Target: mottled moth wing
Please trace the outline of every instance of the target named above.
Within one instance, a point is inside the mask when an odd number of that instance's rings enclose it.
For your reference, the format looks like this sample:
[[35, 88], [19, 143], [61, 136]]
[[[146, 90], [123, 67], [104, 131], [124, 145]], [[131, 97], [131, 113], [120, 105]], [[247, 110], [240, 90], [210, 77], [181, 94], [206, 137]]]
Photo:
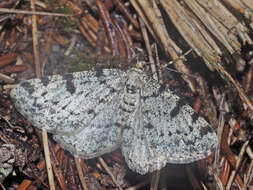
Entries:
[[154, 171], [163, 168], [168, 163], [173, 163], [180, 164], [193, 162], [204, 158], [211, 154], [217, 146], [218, 141], [216, 134], [212, 128], [203, 117], [199, 116], [192, 108], [176, 95], [169, 90], [163, 92], [159, 92], [159, 84], [153, 80], [144, 80], [148, 77], [142, 77], [143, 82], [143, 86], [141, 94], [141, 100], [140, 105], [136, 114], [139, 120], [138, 122], [132, 122], [131, 127], [124, 130], [123, 136], [124, 142], [121, 149], [129, 168], [141, 174]]
[[[204, 118], [195, 113], [193, 109], [177, 96], [173, 94], [170, 90], [160, 91], [160, 85], [149, 77], [142, 71], [138, 69], [130, 69], [126, 71], [121, 71], [117, 69], [105, 69], [101, 71], [86, 71], [62, 76], [58, 75], [41, 79], [34, 79], [23, 82], [11, 91], [11, 97], [14, 99], [16, 108], [35, 126], [39, 128], [45, 128], [50, 132], [54, 134], [54, 139], [61, 144], [61, 146], [74, 154], [87, 158], [93, 158], [112, 151], [118, 147], [122, 140], [121, 149], [129, 168], [141, 174], [160, 169], [168, 163], [187, 163], [202, 159], [208, 156], [214, 149], [217, 145], [217, 137], [211, 126], [208, 124]], [[121, 136], [121, 130], [122, 126], [124, 127], [123, 136]]]
[[86, 159], [94, 158], [102, 155], [106, 153], [111, 152], [120, 147], [121, 140], [122, 136], [120, 136], [121, 124], [120, 102], [121, 96], [113, 96], [113, 102], [103, 107], [104, 110], [96, 114], [96, 117], [91, 121], [89, 125], [82, 130], [70, 136], [62, 135], [54, 135], [54, 139], [65, 149], [71, 152], [72, 154], [80, 156]]
[[104, 111], [111, 102], [113, 98], [119, 94], [122, 87], [122, 78], [125, 74], [119, 70], [106, 69], [102, 71], [86, 71], [60, 76], [62, 75], [55, 75], [50, 77], [46, 77], [42, 79], [33, 79], [21, 82], [18, 86], [11, 91], [11, 96], [15, 103], [15, 105], [19, 112], [24, 116], [35, 126], [39, 128], [45, 128], [49, 132], [56, 134], [68, 134], [77, 133], [84, 128], [90, 125], [90, 122], [102, 111]]

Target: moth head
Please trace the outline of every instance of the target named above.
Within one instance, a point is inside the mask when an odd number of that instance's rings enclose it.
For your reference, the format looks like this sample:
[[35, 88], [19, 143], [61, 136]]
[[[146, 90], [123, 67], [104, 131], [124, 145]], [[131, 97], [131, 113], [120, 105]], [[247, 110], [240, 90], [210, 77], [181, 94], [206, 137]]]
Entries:
[[134, 68], [130, 70], [129, 69], [128, 77], [126, 83], [126, 87], [130, 90], [134, 92], [135, 92], [141, 89], [143, 85], [142, 74], [143, 76], [143, 71], [139, 69], [135, 68]]

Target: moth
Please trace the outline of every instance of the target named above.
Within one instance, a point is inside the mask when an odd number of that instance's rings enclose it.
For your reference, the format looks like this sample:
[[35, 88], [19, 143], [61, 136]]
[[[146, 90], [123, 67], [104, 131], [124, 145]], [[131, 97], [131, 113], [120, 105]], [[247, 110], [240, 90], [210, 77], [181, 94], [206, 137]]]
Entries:
[[132, 68], [124, 71], [117, 69], [105, 69], [98, 71], [85, 71], [62, 75], [56, 75], [39, 79], [34, 79], [23, 81], [16, 87], [10, 93], [13, 100], [18, 111], [25, 117], [35, 126], [40, 129], [44, 128], [49, 132], [53, 134], [53, 138], [66, 150], [85, 159], [91, 159], [113, 151], [120, 147], [126, 162], [129, 168], [141, 174], [145, 174], [162, 168], [168, 163], [173, 163], [177, 164], [190, 163], [205, 158], [213, 152], [217, 146], [218, 141], [217, 136], [210, 124], [201, 116], [194, 112], [184, 99], [177, 96], [169, 89], [161, 90], [161, 85], [150, 77], [142, 70], [136, 68]]

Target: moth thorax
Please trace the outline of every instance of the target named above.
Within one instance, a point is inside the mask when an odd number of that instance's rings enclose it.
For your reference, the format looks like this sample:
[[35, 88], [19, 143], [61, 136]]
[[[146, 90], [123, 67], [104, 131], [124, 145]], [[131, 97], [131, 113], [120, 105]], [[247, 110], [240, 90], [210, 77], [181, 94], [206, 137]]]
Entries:
[[133, 112], [137, 107], [139, 103], [140, 99], [141, 91], [141, 83], [140, 79], [139, 74], [133, 71], [129, 73], [128, 81], [127, 79], [124, 90], [124, 94], [123, 99], [121, 106], [123, 110], [129, 113]]
[[137, 106], [138, 106], [140, 97], [138, 96], [140, 95], [136, 94], [125, 93], [123, 97], [123, 100], [121, 106], [122, 110], [129, 113], [134, 112], [132, 111], [136, 110]]
[[138, 69], [133, 69], [131, 70], [130, 70], [128, 74], [128, 78], [125, 85], [126, 92], [131, 94], [135, 94], [140, 93], [140, 91], [143, 85], [143, 82], [141, 78], [142, 71]]

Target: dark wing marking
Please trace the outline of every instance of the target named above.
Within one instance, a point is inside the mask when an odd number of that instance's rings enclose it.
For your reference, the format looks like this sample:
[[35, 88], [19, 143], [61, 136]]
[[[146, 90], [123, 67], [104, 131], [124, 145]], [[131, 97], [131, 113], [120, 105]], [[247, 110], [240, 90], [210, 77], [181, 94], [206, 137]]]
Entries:
[[112, 102], [105, 107], [103, 111], [99, 112], [89, 125], [84, 128], [80, 131], [70, 136], [60, 135], [54, 135], [54, 139], [65, 149], [71, 152], [72, 154], [80, 156], [86, 159], [93, 158], [113, 151], [120, 146], [122, 139], [120, 131], [121, 131], [121, 123], [120, 102], [122, 98], [119, 96], [115, 95]]
[[122, 88], [121, 83], [121, 79], [124, 73], [115, 69], [111, 69], [109, 70], [103, 70], [100, 76], [98, 78], [95, 71], [85, 71], [62, 76], [58, 75], [41, 79], [33, 79], [23, 82], [11, 91], [11, 97], [14, 99], [15, 105], [19, 112], [23, 115], [35, 126], [39, 128], [46, 128], [49, 132], [57, 134], [61, 133], [65, 134], [80, 130], [88, 125], [97, 115], [100, 111], [104, 110], [108, 102], [112, 101], [112, 97], [113, 97], [119, 94]]
[[[159, 95], [158, 92], [159, 88], [154, 88], [154, 84], [153, 87], [149, 86], [145, 86], [143, 96], [142, 94], [141, 108], [142, 116], [140, 124], [143, 126], [138, 126], [125, 130], [123, 136], [125, 141], [122, 145], [122, 152], [129, 167], [133, 170], [141, 174], [145, 174], [145, 173], [160, 169], [168, 163], [175, 163], [179, 164], [186, 163], [190, 163], [207, 157], [217, 146], [217, 136], [212, 128], [203, 117], [199, 116], [196, 119], [196, 114], [190, 106], [181, 102], [179, 97], [178, 97], [169, 91], [167, 91]], [[169, 113], [174, 112], [173, 116]], [[177, 110], [176, 112], [172, 110]]]

